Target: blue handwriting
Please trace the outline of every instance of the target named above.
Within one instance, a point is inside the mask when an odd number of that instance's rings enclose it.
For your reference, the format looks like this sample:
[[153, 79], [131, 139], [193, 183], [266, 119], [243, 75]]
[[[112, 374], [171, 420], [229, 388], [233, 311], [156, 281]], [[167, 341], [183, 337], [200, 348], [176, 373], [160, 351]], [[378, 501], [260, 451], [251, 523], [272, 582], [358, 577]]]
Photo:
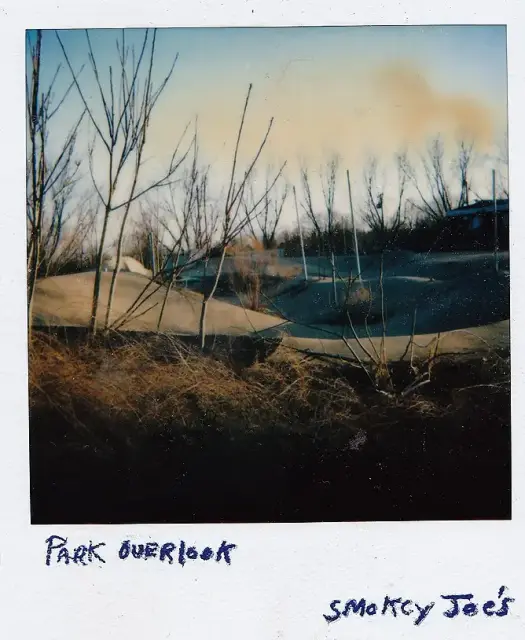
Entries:
[[[161, 562], [171, 564], [177, 563], [182, 567], [189, 561], [209, 561], [213, 559], [218, 563], [231, 564], [231, 554], [238, 546], [223, 540], [220, 545], [213, 547], [207, 546], [201, 549], [182, 540], [177, 544], [170, 542], [161, 543], [155, 542], [135, 543], [125, 539], [120, 545], [117, 556], [121, 561], [126, 561], [156, 559]], [[54, 564], [75, 565], [86, 566], [90, 564], [105, 564], [106, 560], [102, 555], [106, 542], [93, 543], [90, 539], [89, 544], [82, 544], [78, 546], [68, 546], [68, 539], [57, 535], [52, 535], [45, 541], [47, 546], [45, 557], [45, 562], [48, 567]]]
[[[331, 613], [322, 615], [328, 624], [353, 616], [358, 616], [362, 617], [379, 615], [397, 618], [410, 618], [416, 626], [421, 625], [436, 605], [435, 601], [424, 605], [413, 600], [400, 597], [393, 598], [387, 594], [380, 603], [368, 601], [364, 598], [345, 600], [333, 600], [329, 606]], [[486, 617], [494, 616], [503, 617], [509, 615], [510, 605], [516, 599], [503, 596], [508, 589], [504, 586], [500, 586], [496, 600], [490, 600], [480, 604], [474, 601], [474, 595], [470, 593], [449, 595], [440, 595], [441, 599], [447, 602], [451, 607], [442, 612], [443, 616], [453, 619], [461, 615], [469, 617], [475, 616], [482, 612]]]

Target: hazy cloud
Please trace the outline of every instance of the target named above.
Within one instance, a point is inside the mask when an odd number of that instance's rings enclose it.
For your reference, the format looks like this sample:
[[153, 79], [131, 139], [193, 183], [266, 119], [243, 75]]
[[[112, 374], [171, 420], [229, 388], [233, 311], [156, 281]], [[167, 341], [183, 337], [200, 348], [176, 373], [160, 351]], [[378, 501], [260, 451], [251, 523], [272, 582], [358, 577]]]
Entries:
[[401, 63], [393, 63], [378, 69], [372, 74], [371, 85], [374, 104], [379, 105], [386, 127], [393, 129], [395, 136], [409, 144], [419, 145], [429, 137], [439, 133], [448, 138], [463, 139], [474, 142], [481, 150], [493, 143], [495, 123], [495, 115], [489, 107], [473, 97], [466, 95], [451, 95], [440, 92], [432, 87], [424, 76], [416, 67]]

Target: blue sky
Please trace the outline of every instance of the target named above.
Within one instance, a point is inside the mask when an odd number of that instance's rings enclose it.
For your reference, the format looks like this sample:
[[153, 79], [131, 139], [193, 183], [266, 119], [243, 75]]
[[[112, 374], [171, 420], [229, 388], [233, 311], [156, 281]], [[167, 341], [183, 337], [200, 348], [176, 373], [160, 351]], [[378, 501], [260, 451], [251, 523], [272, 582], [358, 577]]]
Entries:
[[[159, 103], [152, 122], [147, 152], [148, 162], [144, 177], [162, 168], [184, 128], [198, 114], [202, 159], [213, 164], [216, 188], [226, 179], [239, 117], [249, 82], [254, 86], [240, 157], [246, 163], [257, 146], [271, 116], [276, 121], [260, 168], [288, 160], [287, 179], [296, 183], [299, 165], [306, 164], [315, 172], [334, 152], [340, 156], [343, 168], [349, 168], [359, 184], [364, 163], [373, 154], [388, 168], [395, 152], [407, 147], [415, 152], [438, 132], [452, 141], [461, 135], [475, 139], [480, 152], [491, 152], [505, 139], [507, 102], [506, 31], [504, 26], [389, 27], [225, 28], [160, 29], [157, 33], [156, 80], [160, 82], [177, 52], [180, 56], [173, 76]], [[63, 55], [53, 31], [43, 32], [44, 80], [51, 77], [59, 63], [63, 67], [56, 89], [57, 97], [69, 81]], [[99, 67], [106, 75], [109, 65], [117, 66], [115, 41], [121, 32], [112, 30], [91, 30], [90, 36]], [[59, 32], [75, 69], [88, 61], [85, 32], [74, 30]], [[51, 135], [57, 140], [66, 134], [80, 105], [77, 95], [71, 94]], [[79, 77], [91, 104], [96, 104], [96, 86], [88, 66]], [[140, 44], [143, 30], [126, 30], [126, 42]], [[79, 138], [79, 155], [88, 141], [86, 136]], [[489, 184], [490, 177], [485, 169], [478, 179]]]
[[[226, 71], [238, 81], [254, 80], [252, 71], [272, 74], [293, 59], [307, 59], [319, 63], [328, 71], [340, 64], [356, 63], [365, 65], [382, 64], [390, 59], [406, 59], [418, 64], [428, 75], [429, 81], [437, 81], [443, 90], [471, 92], [480, 97], [494, 99], [494, 95], [506, 91], [506, 31], [504, 26], [475, 26], [318, 27], [296, 28], [191, 28], [161, 29], [157, 31], [158, 53], [157, 63], [162, 67], [178, 51], [181, 59], [180, 80], [188, 80], [195, 72], [213, 82], [217, 73]], [[97, 29], [89, 31], [96, 54], [102, 59], [114, 56], [114, 40], [120, 36], [120, 30]], [[74, 63], [84, 62], [87, 50], [83, 29], [59, 32]], [[49, 31], [44, 34], [46, 62], [53, 67], [64, 59], [53, 32]], [[143, 30], [125, 30], [128, 42], [140, 42]]]

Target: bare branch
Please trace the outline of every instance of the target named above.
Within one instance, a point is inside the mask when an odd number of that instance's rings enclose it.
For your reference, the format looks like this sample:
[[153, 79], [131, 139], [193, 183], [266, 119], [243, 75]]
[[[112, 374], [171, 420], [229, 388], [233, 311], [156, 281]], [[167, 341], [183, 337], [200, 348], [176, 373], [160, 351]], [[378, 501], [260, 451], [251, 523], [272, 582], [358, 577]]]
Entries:
[[104, 136], [94, 117], [92, 112], [87, 103], [86, 99], [78, 81], [78, 77], [73, 69], [68, 55], [57, 30], [55, 33], [65, 58], [67, 64], [72, 76], [73, 81], [90, 119], [104, 145], [109, 153], [110, 151], [110, 145]]

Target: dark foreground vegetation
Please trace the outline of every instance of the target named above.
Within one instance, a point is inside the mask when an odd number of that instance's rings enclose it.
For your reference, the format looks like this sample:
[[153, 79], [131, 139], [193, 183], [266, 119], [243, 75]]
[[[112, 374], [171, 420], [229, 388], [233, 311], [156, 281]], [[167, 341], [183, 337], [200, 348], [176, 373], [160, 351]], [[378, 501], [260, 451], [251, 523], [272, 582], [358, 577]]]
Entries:
[[[445, 519], [509, 519], [511, 514], [510, 387], [507, 354], [484, 356], [442, 356], [433, 362], [430, 383], [407, 396], [378, 394], [361, 370], [346, 363], [316, 361], [281, 348], [264, 361], [243, 369], [176, 343], [167, 358], [146, 343], [90, 346], [80, 343], [66, 345], [55, 337], [34, 332], [30, 347], [30, 434], [32, 523], [37, 524], [109, 523], [414, 520]], [[399, 363], [391, 371], [397, 391], [407, 388], [412, 376], [409, 364]]]

